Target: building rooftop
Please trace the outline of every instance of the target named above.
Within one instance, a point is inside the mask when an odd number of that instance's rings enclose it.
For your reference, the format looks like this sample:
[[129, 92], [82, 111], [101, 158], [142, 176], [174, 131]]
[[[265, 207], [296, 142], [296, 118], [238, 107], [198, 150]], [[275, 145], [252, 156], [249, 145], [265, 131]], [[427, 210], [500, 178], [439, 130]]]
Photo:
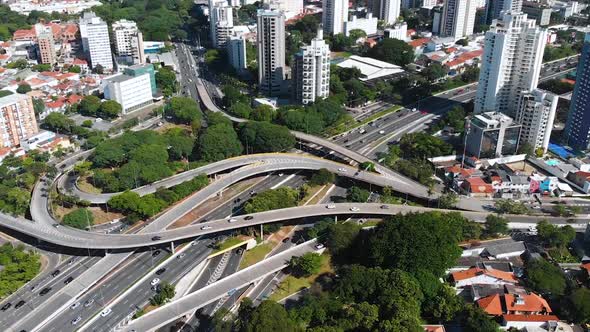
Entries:
[[356, 68], [360, 70], [363, 77], [359, 80], [366, 81], [398, 74], [404, 73], [404, 70], [399, 66], [382, 61], [367, 57], [362, 57], [354, 55], [336, 65], [339, 67], [344, 68]]

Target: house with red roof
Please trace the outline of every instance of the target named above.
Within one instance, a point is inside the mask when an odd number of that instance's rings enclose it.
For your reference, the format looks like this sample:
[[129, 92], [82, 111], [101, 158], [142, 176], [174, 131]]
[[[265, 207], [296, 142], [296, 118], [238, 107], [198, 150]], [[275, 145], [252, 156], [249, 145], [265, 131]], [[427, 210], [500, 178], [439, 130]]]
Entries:
[[491, 197], [494, 191], [492, 184], [485, 182], [483, 178], [479, 177], [472, 177], [467, 179], [460, 185], [463, 192], [471, 197]]
[[535, 315], [552, 315], [552, 310], [546, 300], [539, 295], [532, 293], [519, 293], [509, 294], [496, 294], [480, 299], [475, 303], [488, 314], [493, 316], [512, 315], [526, 315], [530, 316]]
[[451, 281], [456, 288], [460, 288], [475, 284], [490, 284], [494, 285], [517, 284], [518, 280], [514, 275], [514, 273], [488, 267], [481, 268], [476, 266], [465, 270], [451, 273]]
[[26, 29], [16, 30], [13, 34], [13, 40], [16, 41], [29, 41], [31, 42], [36, 41], [37, 38], [35, 29], [31, 28], [33, 29]]

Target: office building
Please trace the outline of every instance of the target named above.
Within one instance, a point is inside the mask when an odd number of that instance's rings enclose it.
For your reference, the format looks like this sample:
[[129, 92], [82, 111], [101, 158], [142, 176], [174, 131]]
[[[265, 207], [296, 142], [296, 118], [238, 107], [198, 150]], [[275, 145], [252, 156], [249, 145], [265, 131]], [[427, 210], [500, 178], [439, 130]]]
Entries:
[[433, 15], [432, 32], [435, 35], [442, 35], [443, 33], [442, 27], [443, 25], [443, 20], [444, 10], [443, 6], [434, 6], [432, 10]]
[[552, 13], [552, 9], [548, 6], [540, 3], [529, 1], [525, 1], [522, 5], [522, 11], [531, 19], [535, 19], [537, 24], [541, 26], [548, 26], [550, 23], [550, 18]]
[[520, 140], [520, 144], [529, 143], [535, 150], [541, 148], [545, 154], [547, 150], [552, 130], [559, 96], [537, 89], [534, 90], [523, 94], [519, 103], [516, 115], [515, 120], [522, 125]]
[[326, 0], [322, 1], [322, 8], [323, 9], [322, 16], [322, 23], [324, 31], [329, 34], [336, 34], [343, 33], [344, 29], [344, 24], [348, 19], [348, 0]]
[[234, 24], [233, 23], [233, 8], [224, 0], [209, 0], [210, 15], [209, 13], [210, 21], [210, 30], [213, 47], [218, 48], [225, 47], [227, 42], [233, 31]]
[[547, 35], [546, 30], [536, 26], [535, 21], [527, 18], [526, 14], [519, 13], [513, 14], [508, 12], [503, 15], [502, 20], [495, 20], [485, 35], [485, 41], [484, 52], [482, 56], [478, 89], [476, 95], [474, 109], [476, 114], [486, 112], [501, 112], [512, 117], [516, 116], [516, 107], [524, 92], [531, 91], [537, 87]]
[[350, 21], [344, 22], [344, 30], [343, 32], [347, 37], [350, 36], [350, 32], [353, 30], [360, 30], [364, 31], [368, 35], [373, 35], [377, 33], [378, 22], [379, 20], [371, 15], [373, 14], [369, 12], [365, 18], [359, 18], [355, 15], [352, 16]]
[[404, 41], [409, 41], [409, 39], [407, 33], [407, 23], [403, 22], [395, 24], [391, 27], [384, 30], [384, 36], [387, 38], [393, 38], [398, 39]]
[[303, 0], [271, 0], [264, 2], [269, 2], [274, 9], [279, 9], [283, 11], [287, 19], [293, 17], [302, 13], [303, 12], [304, 4]]
[[246, 45], [246, 41], [245, 37], [241, 34], [232, 35], [227, 43], [227, 50], [229, 61], [232, 67], [238, 71], [245, 70], [247, 68]]
[[487, 158], [494, 158], [503, 156], [516, 154], [518, 148], [520, 131], [521, 125], [517, 123], [511, 118], [501, 113], [491, 112], [474, 115], [469, 124], [466, 141], [470, 143], [465, 146], [469, 156], [470, 155], [480, 159]]
[[108, 27], [106, 23], [92, 12], [85, 12], [80, 19], [79, 24], [80, 34], [82, 41], [83, 50], [87, 54], [92, 69], [99, 65], [105, 70], [110, 71], [113, 69], [113, 64], [111, 47], [110, 43]]
[[155, 70], [153, 64], [138, 64], [125, 68], [124, 74], [133, 77], [142, 76], [140, 75], [148, 74], [149, 76], [152, 95], [155, 95], [157, 92], [157, 88], [155, 76]]
[[442, 35], [449, 37], [452, 37], [457, 40], [473, 34], [476, 12], [476, 0], [445, 0], [442, 19]]
[[34, 27], [36, 32], [37, 38], [37, 43], [39, 56], [38, 58], [40, 63], [47, 64], [53, 64], [57, 63], [57, 57], [55, 49], [53, 34], [50, 26], [46, 26], [42, 24], [36, 24]]
[[298, 102], [304, 104], [312, 103], [318, 99], [322, 99], [328, 97], [329, 93], [330, 75], [330, 51], [329, 47], [323, 39], [323, 33], [320, 28], [316, 37], [312, 40], [309, 46], [303, 46], [295, 56], [295, 64], [293, 67], [293, 87], [294, 99]]
[[579, 150], [586, 150], [590, 148], [590, 33], [586, 33], [585, 39], [577, 69], [576, 77], [576, 81], [573, 94], [571, 99], [569, 111], [565, 129], [565, 135], [568, 145]]
[[386, 25], [391, 25], [396, 23], [400, 15], [401, 7], [401, 0], [379, 0], [380, 3], [378, 19], [383, 20]]
[[7, 148], [19, 147], [22, 142], [38, 133], [38, 128], [35, 115], [32, 98], [30, 96], [22, 94], [13, 94], [0, 98], [0, 116], [2, 120], [0, 123], [0, 148]]
[[502, 12], [509, 12], [518, 13], [522, 11], [522, 0], [487, 0], [486, 3], [484, 17], [484, 24], [491, 25], [493, 21], [502, 17]]
[[150, 75], [148, 72], [134, 77], [124, 74], [120, 74], [107, 78], [104, 90], [105, 99], [117, 101], [122, 107], [122, 113], [126, 114], [149, 105], [153, 102], [152, 88]]
[[269, 96], [278, 96], [283, 92], [285, 76], [285, 18], [282, 11], [271, 9], [259, 9], [257, 13], [257, 50], [259, 86], [262, 92]]
[[132, 21], [124, 20], [120, 20], [112, 23], [112, 29], [114, 38], [115, 54], [120, 57], [130, 57], [131, 61], [135, 64], [145, 63], [145, 56], [144, 51], [143, 36], [136, 23]]

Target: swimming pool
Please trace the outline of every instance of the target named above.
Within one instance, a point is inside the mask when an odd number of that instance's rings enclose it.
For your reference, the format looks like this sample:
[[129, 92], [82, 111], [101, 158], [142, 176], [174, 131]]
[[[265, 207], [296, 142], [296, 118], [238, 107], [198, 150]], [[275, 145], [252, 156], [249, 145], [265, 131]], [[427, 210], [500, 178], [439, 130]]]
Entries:
[[550, 166], [556, 166], [560, 164], [560, 161], [556, 159], [550, 159], [544, 162], [546, 163], [546, 164]]

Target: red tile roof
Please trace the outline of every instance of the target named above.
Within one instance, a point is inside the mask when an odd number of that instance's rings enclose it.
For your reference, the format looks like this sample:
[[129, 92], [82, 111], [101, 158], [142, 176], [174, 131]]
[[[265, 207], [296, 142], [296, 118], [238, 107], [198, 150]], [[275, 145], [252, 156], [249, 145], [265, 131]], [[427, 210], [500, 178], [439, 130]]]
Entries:
[[428, 38], [418, 38], [420, 39], [416, 39], [409, 42], [407, 42], [407, 44], [414, 48], [417, 48], [422, 46], [427, 43], [432, 39]]
[[451, 61], [447, 62], [446, 66], [450, 68], [450, 67], [454, 67], [462, 64], [470, 60], [481, 57], [482, 53], [483, 55], [483, 50], [477, 50], [475, 51], [467, 52], [463, 53], [460, 55], [455, 59]]
[[67, 98], [67, 102], [70, 104], [74, 104], [80, 102], [83, 98], [82, 96], [78, 95], [71, 95]]
[[574, 173], [577, 177], [583, 177], [587, 179], [588, 180], [590, 180], [590, 172], [579, 171]]
[[505, 299], [506, 307], [508, 311], [533, 312], [542, 312], [551, 313], [552, 311], [547, 302], [547, 301], [540, 296], [534, 293], [529, 294], [519, 295], [524, 301], [524, 304], [517, 304], [515, 296], [512, 294], [508, 294], [504, 295]]
[[47, 108], [51, 108], [52, 109], [56, 108], [60, 108], [64, 106], [64, 103], [61, 101], [57, 100], [57, 101], [46, 102], [45, 104]]
[[491, 315], [501, 315], [503, 314], [502, 309], [502, 305], [501, 296], [497, 294], [489, 296], [488, 296], [481, 299], [477, 301], [478, 306]]
[[505, 321], [534, 322], [542, 322], [555, 321], [559, 321], [558, 317], [554, 315], [524, 315], [508, 314], [504, 314], [506, 315], [502, 315], [502, 316]]
[[493, 191], [491, 184], [485, 182], [482, 178], [478, 177], [474, 177], [470, 178], [467, 178], [466, 181], [469, 185], [470, 192], [475, 193], [492, 193]]
[[512, 272], [507, 272], [492, 268], [484, 269], [477, 267], [472, 267], [472, 268], [462, 271], [455, 272], [451, 274], [454, 281], [458, 281], [472, 278], [481, 275], [487, 275], [491, 277], [509, 282], [517, 283], [518, 279], [514, 275]]
[[73, 64], [76, 65], [88, 65], [87, 61], [82, 59], [76, 58], [75, 60], [74, 58]]
[[24, 30], [20, 29], [22, 30], [16, 30], [13, 34], [13, 39], [16, 40], [30, 39], [34, 39], [36, 38], [36, 34], [34, 29]]

